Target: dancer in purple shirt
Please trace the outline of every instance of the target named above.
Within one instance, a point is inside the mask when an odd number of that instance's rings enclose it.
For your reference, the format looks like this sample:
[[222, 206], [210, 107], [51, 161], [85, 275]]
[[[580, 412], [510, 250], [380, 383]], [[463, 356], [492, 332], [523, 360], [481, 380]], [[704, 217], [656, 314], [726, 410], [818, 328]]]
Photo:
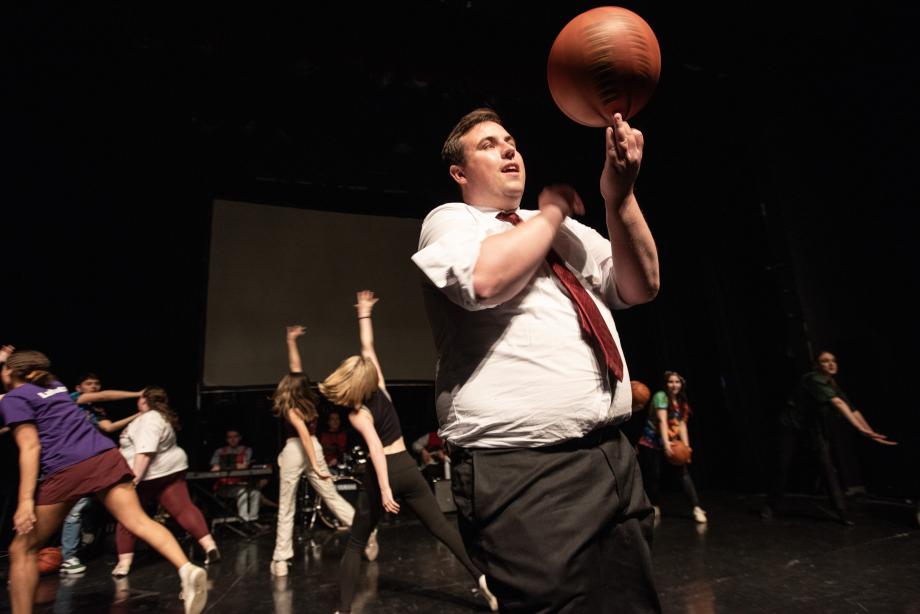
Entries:
[[[95, 494], [117, 520], [167, 558], [179, 571], [185, 612], [199, 614], [207, 601], [207, 576], [204, 570], [190, 563], [172, 534], [144, 513], [132, 484], [134, 475], [112, 441], [103, 435], [84, 417], [63, 385], [49, 372], [50, 362], [46, 356], [37, 351], [12, 351], [6, 358], [0, 372], [7, 393], [0, 401], [0, 416], [11, 429], [19, 449], [20, 482], [17, 508], [13, 518], [16, 535], [9, 547], [10, 563], [9, 579], [12, 614], [24, 614], [32, 611], [38, 580], [37, 552], [46, 540], [59, 529], [70, 508], [80, 497]], [[39, 467], [44, 479], [38, 486]]]

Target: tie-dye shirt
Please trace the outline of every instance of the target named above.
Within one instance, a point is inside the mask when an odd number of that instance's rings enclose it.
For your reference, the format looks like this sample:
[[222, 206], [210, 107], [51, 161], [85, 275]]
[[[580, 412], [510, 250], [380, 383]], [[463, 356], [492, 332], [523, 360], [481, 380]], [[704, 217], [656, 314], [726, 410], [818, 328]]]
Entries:
[[654, 449], [662, 449], [663, 445], [660, 430], [660, 421], [658, 415], [659, 410], [667, 410], [668, 434], [669, 442], [679, 438], [679, 428], [680, 422], [688, 420], [690, 410], [687, 404], [681, 405], [676, 401], [670, 402], [666, 392], [658, 390], [651, 400], [649, 407], [649, 414], [639, 444]]

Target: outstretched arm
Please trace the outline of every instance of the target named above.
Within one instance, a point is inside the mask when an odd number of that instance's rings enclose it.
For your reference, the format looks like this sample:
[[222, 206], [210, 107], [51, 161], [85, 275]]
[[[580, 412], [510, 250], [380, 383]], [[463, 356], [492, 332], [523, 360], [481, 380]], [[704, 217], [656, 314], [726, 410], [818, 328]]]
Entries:
[[107, 433], [113, 433], [120, 430], [126, 426], [140, 415], [140, 412], [116, 421], [112, 421], [108, 419], [102, 419], [98, 421], [97, 425], [100, 430]]
[[299, 350], [297, 343], [297, 339], [305, 334], [305, 327], [301, 325], [287, 326], [287, 332], [286, 339], [289, 363], [289, 371], [292, 373], [302, 373], [302, 365]]
[[605, 201], [607, 226], [610, 239], [613, 259], [616, 267], [617, 293], [627, 304], [640, 304], [650, 301], [657, 295], [660, 283], [657, 250], [653, 237], [641, 211], [634, 193], [634, 186], [641, 164], [644, 145], [644, 138], [641, 131], [631, 128], [618, 112], [614, 117], [614, 126], [606, 128], [606, 160], [600, 183], [601, 192]]
[[[862, 426], [866, 429], [875, 432], [874, 428], [872, 427], [858, 409], [852, 408], [852, 410], [854, 419]], [[882, 437], [887, 439], [887, 437], [883, 435], [879, 435]]]
[[856, 414], [842, 398], [838, 397], [833, 397], [830, 401], [834, 406], [859, 432], [880, 444], [887, 445], [896, 445], [898, 443], [888, 440], [885, 436], [874, 431], [861, 419], [861, 416], [857, 417]]
[[361, 348], [361, 355], [373, 363], [377, 371], [379, 388], [385, 390], [385, 381], [380, 364], [375, 351], [372, 318], [372, 313], [374, 306], [379, 299], [375, 295], [373, 291], [363, 290], [356, 293], [356, 307], [359, 326], [359, 332]]
[[369, 455], [378, 479], [384, 510], [397, 514], [400, 508], [394, 499], [388, 478], [387, 463], [381, 442], [368, 413], [362, 410], [349, 412], [349, 420], [354, 428], [363, 436], [368, 448]]
[[105, 390], [97, 392], [81, 393], [75, 401], [79, 404], [90, 404], [100, 402], [106, 402], [137, 398], [141, 396], [140, 390], [136, 392], [117, 390]]

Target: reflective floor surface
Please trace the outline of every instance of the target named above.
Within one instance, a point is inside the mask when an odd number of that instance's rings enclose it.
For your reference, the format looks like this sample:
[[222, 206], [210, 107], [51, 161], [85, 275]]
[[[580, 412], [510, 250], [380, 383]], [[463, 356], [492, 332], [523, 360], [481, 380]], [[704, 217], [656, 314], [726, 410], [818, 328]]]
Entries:
[[[853, 503], [855, 527], [846, 527], [830, 521], [820, 507], [822, 501], [803, 498], [791, 499], [786, 512], [765, 523], [758, 514], [762, 498], [711, 494], [703, 499], [711, 520], [708, 525], [695, 525], [678, 494], [664, 502], [662, 520], [656, 531], [654, 549], [655, 569], [664, 611], [671, 614], [748, 613], [920, 613], [920, 534], [913, 509], [905, 505], [870, 500]], [[288, 577], [273, 578], [268, 569], [274, 542], [273, 530], [247, 541], [226, 530], [217, 534], [224, 560], [208, 570], [211, 588], [207, 612], [225, 614], [288, 613], [333, 613], [337, 602], [337, 569], [347, 536], [320, 529], [303, 533]], [[414, 520], [406, 516], [383, 525], [379, 534], [380, 554], [376, 563], [364, 563], [361, 588], [352, 612], [385, 614], [415, 612], [446, 614], [488, 611], [485, 601], [474, 592], [474, 584], [446, 548], [436, 541]], [[116, 560], [112, 549], [87, 562], [89, 570], [78, 576], [46, 576], [40, 581], [38, 613], [182, 613], [177, 576], [168, 564], [153, 553], [141, 552], [129, 577], [114, 581], [108, 573]], [[0, 613], [9, 612], [8, 596], [0, 595]], [[5, 559], [0, 572], [6, 576]]]

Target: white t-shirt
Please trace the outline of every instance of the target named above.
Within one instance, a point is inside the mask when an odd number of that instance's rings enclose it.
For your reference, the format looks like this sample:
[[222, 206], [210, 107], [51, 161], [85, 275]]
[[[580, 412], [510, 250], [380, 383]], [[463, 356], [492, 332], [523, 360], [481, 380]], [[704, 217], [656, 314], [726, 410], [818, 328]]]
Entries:
[[[607, 368], [584, 337], [573, 302], [546, 262], [540, 266], [520, 294], [498, 306], [486, 306], [477, 300], [472, 280], [482, 241], [490, 235], [510, 231], [513, 225], [495, 218], [499, 210], [451, 202], [432, 210], [423, 222], [418, 252], [411, 258], [427, 278], [423, 291], [437, 351], [436, 401], [441, 437], [457, 445], [474, 448], [537, 447], [577, 438], [601, 426], [623, 420], [631, 414], [631, 391], [626, 361], [622, 383], [608, 376]], [[617, 294], [611, 243], [594, 230], [571, 219], [566, 219], [552, 246], [593, 298], [618, 348], [622, 348], [610, 309], [628, 307]], [[517, 210], [524, 221], [539, 213], [533, 210]]]
[[119, 440], [120, 450], [128, 464], [133, 469], [134, 458], [137, 453], [147, 453], [153, 455], [143, 479], [144, 481], [166, 476], [188, 468], [187, 454], [178, 446], [174, 429], [158, 411], [151, 410], [143, 413], [126, 427], [122, 432]]

